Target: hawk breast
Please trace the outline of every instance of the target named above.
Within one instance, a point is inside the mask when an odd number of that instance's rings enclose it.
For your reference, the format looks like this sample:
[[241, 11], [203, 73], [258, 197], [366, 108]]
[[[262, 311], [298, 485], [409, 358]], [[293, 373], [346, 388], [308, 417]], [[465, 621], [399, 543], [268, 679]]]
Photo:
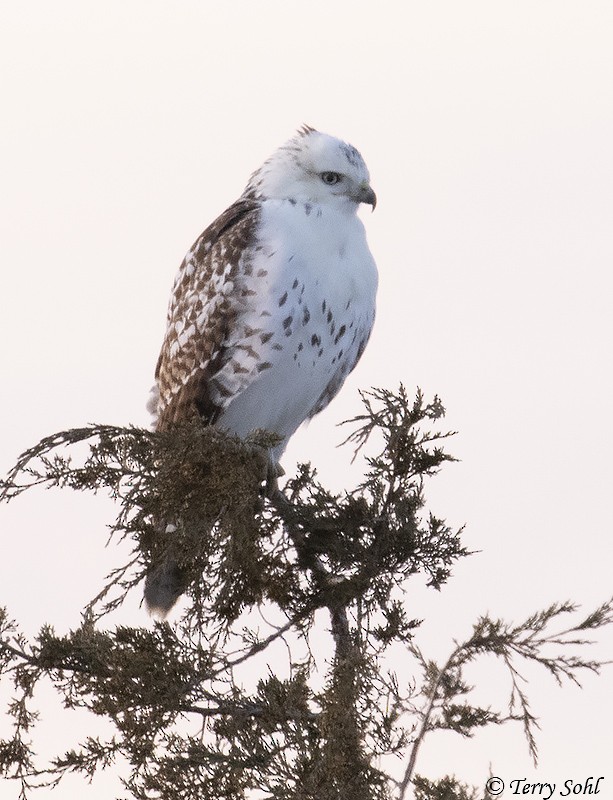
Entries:
[[257, 352], [257, 377], [233, 396], [220, 415], [218, 424], [243, 437], [256, 427], [271, 430], [284, 437], [283, 446], [303, 421], [322, 410], [335, 395], [363, 352], [374, 321], [377, 278], [375, 265], [367, 246], [363, 226], [357, 217], [306, 204], [270, 200], [263, 203], [245, 287], [254, 289], [253, 301], [238, 320], [237, 338], [232, 344], [239, 362], [244, 361], [247, 370], [251, 349]]

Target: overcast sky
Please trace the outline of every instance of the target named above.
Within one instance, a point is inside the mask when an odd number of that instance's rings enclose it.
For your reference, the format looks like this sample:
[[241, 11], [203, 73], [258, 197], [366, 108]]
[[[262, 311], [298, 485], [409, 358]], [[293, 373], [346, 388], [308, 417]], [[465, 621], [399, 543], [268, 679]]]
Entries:
[[[52, 432], [90, 422], [147, 425], [146, 401], [163, 333], [170, 286], [182, 257], [202, 229], [240, 194], [251, 172], [303, 122], [346, 139], [363, 152], [379, 201], [375, 214], [361, 212], [381, 275], [377, 323], [368, 350], [338, 399], [288, 446], [284, 465], [307, 459], [317, 464], [323, 479], [340, 488], [353, 477], [336, 423], [359, 412], [358, 388], [404, 385], [440, 395], [448, 411], [447, 426], [460, 431], [451, 448], [459, 458], [426, 488], [431, 509], [456, 527], [466, 523], [465, 544], [478, 553], [463, 562], [440, 594], [416, 584], [406, 597], [411, 616], [425, 618], [417, 643], [433, 657], [443, 658], [483, 611], [516, 621], [551, 602], [571, 598], [589, 609], [611, 596], [611, 535], [613, 175], [613, 3], [592, 1], [373, 3], [313, 0], [309, 3], [112, 0], [3, 3], [0, 12], [1, 107], [0, 200], [2, 387], [0, 470], [5, 473], [21, 451]], [[118, 556], [104, 544], [114, 508], [106, 500], [55, 491], [24, 497], [1, 509], [0, 601], [30, 634], [47, 621], [61, 631], [78, 625], [80, 612]], [[540, 767], [534, 769], [518, 728], [494, 730], [467, 741], [443, 733], [427, 741], [418, 770], [433, 778], [449, 772], [480, 786], [491, 768], [502, 777], [558, 781], [604, 775], [613, 792], [612, 672], [586, 677], [584, 690], [557, 687], [544, 674], [530, 673], [533, 712], [540, 717]], [[495, 702], [507, 685], [492, 664], [476, 671], [482, 703]], [[136, 593], [123, 612], [127, 624], [148, 624]], [[82, 798], [110, 797], [110, 778], [77, 791]], [[58, 724], [72, 731], [77, 723], [64, 711], [45, 724], [51, 738]], [[613, 637], [607, 636], [593, 654], [612, 658]], [[0, 786], [0, 799], [16, 797], [16, 787]]]

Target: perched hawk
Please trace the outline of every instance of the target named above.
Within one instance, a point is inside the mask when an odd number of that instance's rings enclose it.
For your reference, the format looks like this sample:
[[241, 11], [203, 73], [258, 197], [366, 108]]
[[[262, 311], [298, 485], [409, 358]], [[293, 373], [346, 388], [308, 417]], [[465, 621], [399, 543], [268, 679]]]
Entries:
[[[374, 320], [377, 272], [357, 210], [361, 202], [375, 206], [376, 196], [369, 183], [369, 173], [359, 152], [347, 143], [306, 126], [276, 151], [251, 177], [241, 197], [223, 213], [198, 238], [181, 264], [169, 305], [167, 331], [157, 365], [153, 404], [158, 431], [197, 414], [209, 423], [242, 437], [257, 429], [266, 429], [283, 437], [271, 456], [278, 460], [296, 428], [328, 405], [360, 358], [368, 340]], [[169, 607], [162, 588], [150, 580], [144, 594], [150, 608], [164, 613]]]

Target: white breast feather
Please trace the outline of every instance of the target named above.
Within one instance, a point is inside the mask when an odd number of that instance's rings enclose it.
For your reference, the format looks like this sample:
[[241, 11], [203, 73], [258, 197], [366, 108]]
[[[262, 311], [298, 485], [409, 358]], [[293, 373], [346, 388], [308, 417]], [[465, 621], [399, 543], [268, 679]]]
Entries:
[[[268, 273], [251, 307], [240, 318], [238, 328], [261, 329], [271, 335], [260, 349], [260, 359], [270, 365], [241, 392], [237, 392], [216, 423], [242, 437], [257, 427], [271, 430], [284, 437], [284, 444], [303, 421], [321, 409], [333, 397], [322, 399], [322, 395], [332, 383], [337, 391], [355, 364], [373, 325], [377, 280], [376, 268], [366, 242], [363, 225], [356, 216], [309, 204], [270, 200], [262, 203], [262, 216], [258, 237], [260, 249], [254, 254], [254, 274], [264, 268]], [[225, 386], [230, 387], [234, 375], [228, 368]]]

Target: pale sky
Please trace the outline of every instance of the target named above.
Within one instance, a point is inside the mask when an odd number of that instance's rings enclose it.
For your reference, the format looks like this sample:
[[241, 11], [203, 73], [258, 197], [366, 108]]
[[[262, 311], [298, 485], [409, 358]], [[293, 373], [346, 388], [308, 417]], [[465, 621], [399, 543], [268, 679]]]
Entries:
[[[291, 2], [108, 0], [104, 3], [35, 0], [27, 4], [3, 3], [0, 12], [0, 171], [3, 365], [0, 470], [6, 473], [20, 452], [51, 432], [92, 422], [147, 425], [146, 401], [161, 340], [170, 288], [181, 258], [203, 228], [240, 194], [251, 172], [303, 122], [346, 139], [359, 148], [369, 167], [379, 206], [362, 214], [380, 275], [377, 325], [366, 354], [332, 406], [290, 442], [284, 465], [310, 460], [339, 489], [360, 472], [346, 468], [350, 454], [333, 446], [343, 437], [334, 424], [360, 411], [357, 388], [405, 386], [441, 396], [448, 411], [446, 426], [460, 431], [450, 448], [459, 459], [426, 487], [429, 507], [455, 527], [466, 524], [465, 545], [479, 553], [462, 562], [440, 594], [416, 584], [406, 597], [411, 616], [425, 619], [416, 641], [430, 656], [443, 659], [482, 612], [516, 621], [556, 600], [575, 599], [587, 610], [611, 596], [612, 295], [613, 235], [613, 3], [557, 0], [405, 3]], [[79, 613], [117, 559], [115, 547], [103, 548], [114, 510], [108, 501], [65, 491], [26, 496], [1, 509], [0, 601], [30, 634], [46, 621], [62, 632], [79, 624]], [[533, 712], [540, 718], [540, 766], [534, 769], [518, 727], [493, 730], [468, 741], [443, 733], [426, 740], [418, 771], [432, 778], [449, 773], [480, 786], [491, 769], [506, 780], [563, 781], [602, 775], [613, 793], [611, 670], [599, 678], [585, 675], [584, 690], [557, 686], [543, 673], [529, 673]], [[475, 672], [481, 702], [494, 704], [507, 686], [489, 662]], [[115, 784], [105, 778], [87, 788], [70, 782], [50, 797], [109, 798]], [[44, 724], [50, 738], [77, 728], [62, 711]], [[135, 594], [122, 613], [126, 624], [149, 624]], [[613, 635], [606, 636], [593, 654], [613, 658]], [[17, 786], [0, 786], [0, 800], [17, 796]]]

